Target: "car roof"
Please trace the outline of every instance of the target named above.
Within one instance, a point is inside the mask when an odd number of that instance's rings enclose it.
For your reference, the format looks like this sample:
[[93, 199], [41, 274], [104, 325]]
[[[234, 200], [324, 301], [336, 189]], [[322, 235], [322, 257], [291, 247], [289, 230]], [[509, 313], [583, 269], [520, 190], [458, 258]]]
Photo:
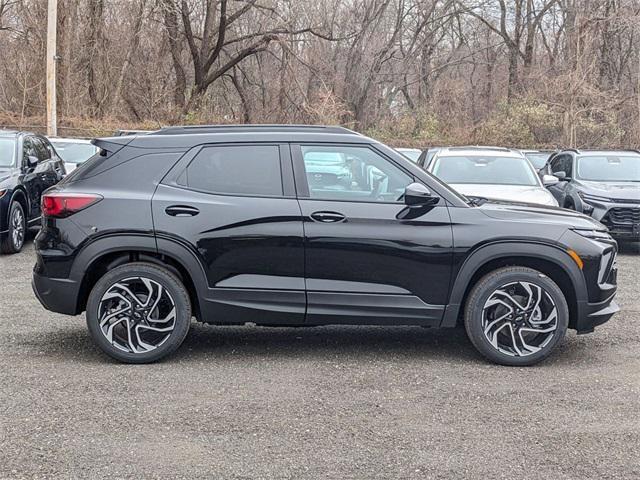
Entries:
[[397, 147], [396, 150], [401, 152], [406, 151], [421, 152], [423, 151], [417, 148], [401, 147]]
[[636, 156], [640, 154], [640, 152], [636, 150], [579, 150], [576, 152], [579, 156], [588, 155], [608, 155], [629, 156]]
[[8, 130], [0, 129], [0, 137], [13, 137], [17, 136], [22, 132], [12, 130]]
[[445, 157], [458, 156], [462, 155], [467, 156], [480, 156], [511, 157], [520, 157], [524, 158], [524, 156], [520, 151], [501, 147], [463, 146], [465, 147], [446, 147], [440, 148], [436, 155], [438, 158]]
[[49, 141], [53, 143], [58, 142], [72, 143], [85, 144], [89, 144], [92, 142], [88, 139], [73, 138], [51, 137], [47, 137]]
[[348, 129], [343, 127], [295, 125], [207, 125], [203, 126], [169, 127], [148, 134], [112, 137], [95, 139], [91, 143], [109, 151], [109, 145], [120, 146], [126, 145], [141, 148], [188, 148], [206, 143], [263, 142], [274, 142], [278, 143], [293, 142], [304, 142], [337, 143], [343, 142], [369, 144], [378, 142]]

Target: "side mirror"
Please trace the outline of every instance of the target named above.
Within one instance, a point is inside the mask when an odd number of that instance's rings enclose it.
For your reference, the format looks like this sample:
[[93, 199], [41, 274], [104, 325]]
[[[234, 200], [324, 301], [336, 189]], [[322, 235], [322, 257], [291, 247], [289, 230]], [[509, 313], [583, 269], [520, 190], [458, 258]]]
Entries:
[[566, 172], [562, 171], [557, 171], [559, 172], [554, 172], [553, 175], [560, 181], [566, 181], [570, 180], [567, 176]]
[[29, 168], [33, 168], [37, 166], [38, 162], [38, 157], [32, 155], [28, 155], [30, 156], [27, 156], [27, 165]]
[[440, 200], [438, 196], [433, 196], [427, 187], [419, 183], [412, 183], [406, 187], [403, 196], [405, 205], [411, 208], [416, 208], [436, 205]]
[[542, 177], [543, 185], [545, 186], [549, 186], [557, 184], [560, 180], [557, 176], [546, 174], [545, 173]]

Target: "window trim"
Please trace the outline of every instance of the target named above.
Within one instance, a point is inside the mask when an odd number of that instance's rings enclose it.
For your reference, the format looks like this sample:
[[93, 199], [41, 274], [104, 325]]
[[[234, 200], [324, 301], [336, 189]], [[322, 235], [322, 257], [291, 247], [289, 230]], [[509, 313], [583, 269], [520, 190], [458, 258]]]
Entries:
[[[390, 202], [370, 200], [342, 199], [311, 198], [302, 151], [302, 146], [333, 147], [344, 147], [367, 148], [394, 166], [407, 176], [411, 178], [412, 182], [425, 183], [418, 179], [414, 175], [393, 159], [370, 144], [341, 142], [301, 142], [291, 143], [291, 151], [294, 168], [294, 176], [296, 184], [297, 198], [303, 200], [327, 202], [360, 203], [391, 205], [402, 205], [402, 202]], [[425, 185], [432, 192], [440, 197], [433, 189]]]
[[[287, 143], [277, 142], [223, 142], [221, 143], [209, 143], [197, 145], [186, 151], [160, 182], [160, 184], [166, 185], [185, 190], [213, 196], [232, 197], [259, 198], [267, 198], [271, 199], [276, 198], [296, 198], [295, 193], [294, 182], [290, 175], [292, 175], [291, 168], [287, 169], [285, 164], [290, 155], [287, 154], [288, 148]], [[179, 178], [202, 151], [208, 148], [217, 147], [229, 147], [232, 146], [274, 146], [278, 148], [279, 155], [280, 175], [283, 194], [276, 195], [215, 192], [194, 188], [177, 182]]]

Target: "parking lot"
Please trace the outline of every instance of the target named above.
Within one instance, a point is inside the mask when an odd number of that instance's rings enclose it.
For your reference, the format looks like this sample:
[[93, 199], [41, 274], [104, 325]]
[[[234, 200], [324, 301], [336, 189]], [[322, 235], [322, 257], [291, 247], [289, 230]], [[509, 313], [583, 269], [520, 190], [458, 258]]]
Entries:
[[492, 365], [480, 359], [461, 330], [368, 327], [276, 328], [194, 326], [181, 349], [164, 363], [141, 366], [120, 365], [98, 352], [89, 339], [83, 317], [69, 318], [44, 311], [30, 290], [30, 272], [35, 259], [31, 242], [20, 255], [1, 257], [0, 351], [0, 477], [233, 478], [640, 478], [640, 246], [624, 245], [619, 261], [619, 301], [623, 311], [591, 335], [577, 336], [572, 332], [550, 360], [534, 368], [509, 368]]

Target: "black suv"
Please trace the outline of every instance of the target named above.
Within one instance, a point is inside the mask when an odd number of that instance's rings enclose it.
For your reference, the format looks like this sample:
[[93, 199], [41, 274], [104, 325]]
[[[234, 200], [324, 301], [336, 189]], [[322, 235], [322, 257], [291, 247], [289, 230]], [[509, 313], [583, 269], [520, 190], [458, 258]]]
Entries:
[[529, 365], [546, 358], [570, 328], [587, 334], [619, 310], [613, 299], [616, 289], [616, 243], [599, 223], [581, 214], [556, 209], [472, 202], [460, 196], [392, 149], [341, 127], [281, 126], [220, 126], [216, 127], [171, 127], [146, 135], [93, 140], [102, 151], [42, 197], [45, 220], [36, 240], [37, 258], [33, 280], [35, 292], [46, 309], [72, 315], [85, 311], [91, 337], [106, 353], [124, 362], [152, 362], [175, 350], [185, 338], [192, 316], [202, 322], [218, 324], [255, 324], [273, 326], [311, 326], [331, 324], [407, 325], [449, 327], [464, 324], [471, 342], [489, 359], [506, 365]]
[[0, 130], [0, 253], [16, 253], [23, 248], [27, 228], [38, 225], [41, 216], [40, 201], [42, 192], [57, 183], [65, 174], [64, 164], [50, 143], [45, 137], [31, 133]]
[[612, 235], [620, 239], [640, 240], [640, 152], [634, 151], [565, 150], [551, 156], [547, 168], [549, 172], [559, 178], [560, 182], [548, 187], [558, 201], [560, 206], [588, 214], [608, 227]]

